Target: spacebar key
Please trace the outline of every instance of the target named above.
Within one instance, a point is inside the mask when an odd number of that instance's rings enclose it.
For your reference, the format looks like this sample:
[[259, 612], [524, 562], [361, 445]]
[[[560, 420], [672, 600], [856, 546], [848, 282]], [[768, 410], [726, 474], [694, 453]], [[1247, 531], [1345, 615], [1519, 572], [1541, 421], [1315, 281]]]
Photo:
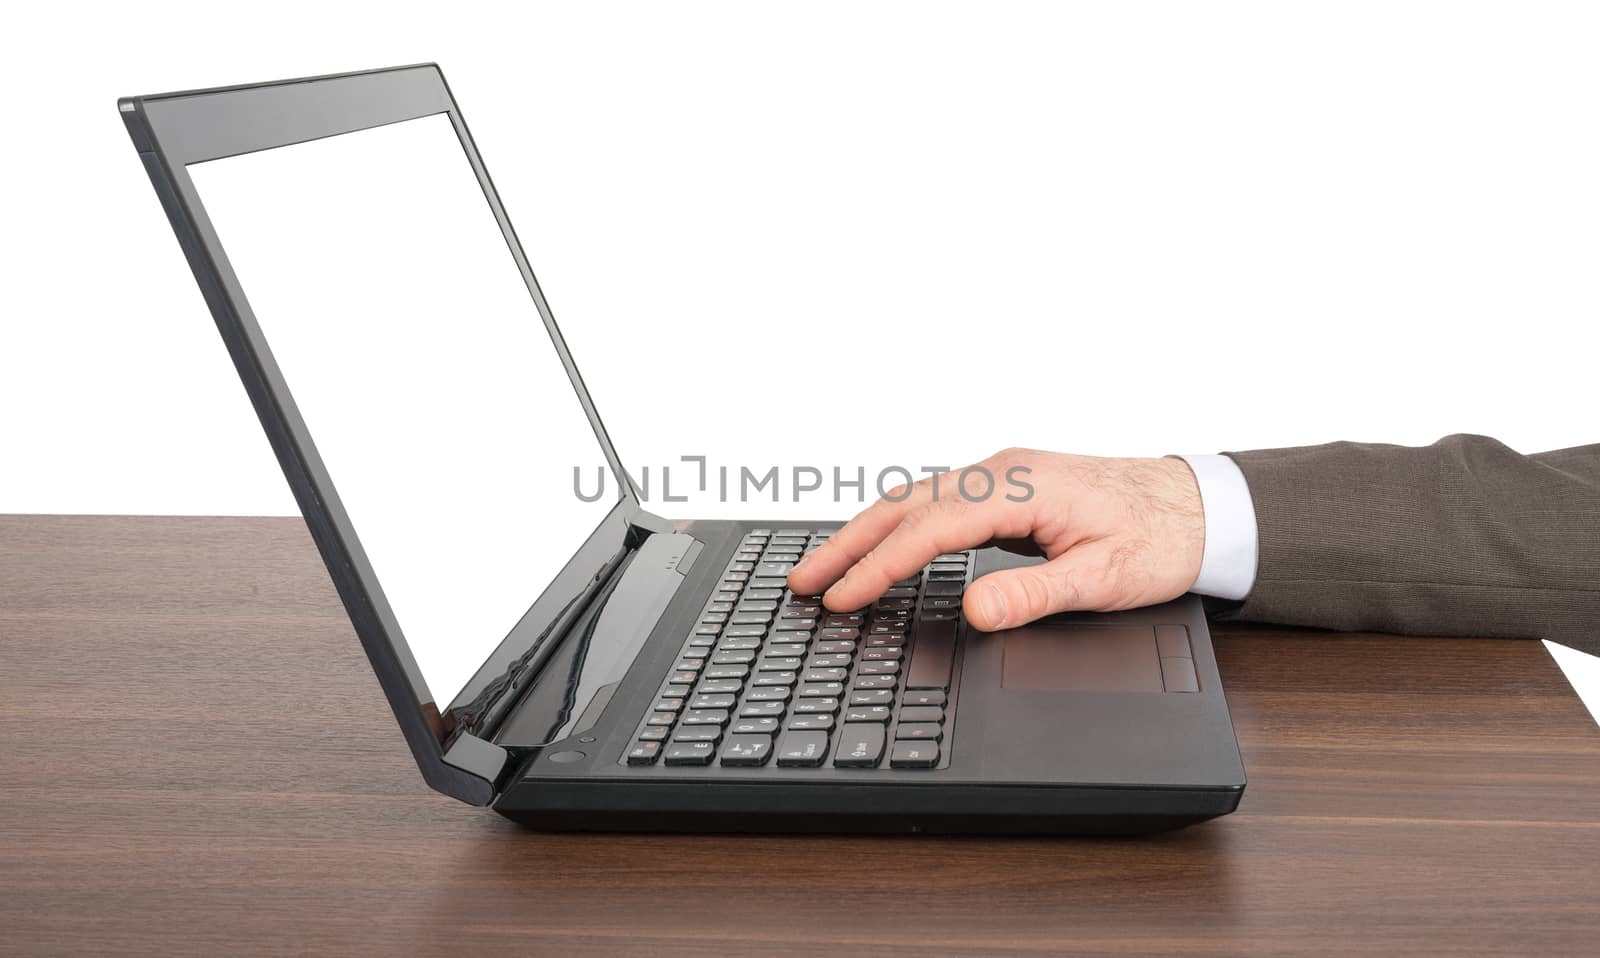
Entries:
[[948, 690], [955, 648], [957, 621], [925, 621], [919, 623], [914, 632], [914, 639], [908, 651], [909, 655], [905, 685], [906, 689], [933, 689]]

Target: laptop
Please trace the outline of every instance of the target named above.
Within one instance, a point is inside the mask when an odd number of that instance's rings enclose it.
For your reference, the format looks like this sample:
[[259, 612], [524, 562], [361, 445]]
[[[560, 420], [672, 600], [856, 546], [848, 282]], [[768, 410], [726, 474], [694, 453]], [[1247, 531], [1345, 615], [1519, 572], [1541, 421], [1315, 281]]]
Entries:
[[[830, 522], [667, 520], [648, 510], [606, 432], [440, 69], [430, 64], [119, 100], [121, 115], [426, 784], [537, 829], [933, 833], [1141, 833], [1182, 827], [1234, 811], [1246, 782], [1202, 607], [1197, 597], [1119, 614], [1067, 614], [997, 634], [971, 630], [961, 616], [961, 593], [978, 575], [1033, 560], [991, 547], [944, 554], [866, 608], [839, 615], [787, 587], [787, 571], [836, 530]], [[670, 404], [680, 376], [726, 376], [733, 392], [760, 387], [724, 370], [676, 366], [631, 387], [629, 401]], [[626, 330], [598, 330], [591, 348], [631, 349]]]

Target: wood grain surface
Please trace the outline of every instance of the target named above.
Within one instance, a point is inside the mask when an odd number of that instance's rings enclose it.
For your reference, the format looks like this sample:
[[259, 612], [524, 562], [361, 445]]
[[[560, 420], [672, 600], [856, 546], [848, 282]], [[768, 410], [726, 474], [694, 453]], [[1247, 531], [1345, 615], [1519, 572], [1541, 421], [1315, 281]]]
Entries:
[[1237, 814], [1181, 832], [1135, 840], [544, 835], [428, 792], [418, 776], [300, 519], [0, 516], [0, 953], [10, 955], [323, 953], [645, 955], [1182, 953], [1600, 954], [1600, 734], [1539, 642], [1420, 639], [1249, 628], [1219, 628], [1218, 654], [1251, 784]]

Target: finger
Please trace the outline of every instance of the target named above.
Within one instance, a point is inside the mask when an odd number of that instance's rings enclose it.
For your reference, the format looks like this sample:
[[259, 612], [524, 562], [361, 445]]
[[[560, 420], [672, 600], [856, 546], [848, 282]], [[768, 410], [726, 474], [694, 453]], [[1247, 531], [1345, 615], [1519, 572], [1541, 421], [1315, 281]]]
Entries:
[[941, 499], [918, 507], [907, 513], [896, 527], [854, 565], [824, 595], [824, 603], [834, 611], [860, 608], [878, 597], [894, 583], [919, 571], [938, 555], [980, 545], [996, 537], [1007, 538], [1025, 535], [1030, 531], [1028, 516], [1011, 502], [991, 499], [976, 503], [958, 499]]
[[983, 631], [1013, 628], [1055, 613], [1078, 610], [1106, 610], [1116, 605], [1115, 578], [1111, 573], [1112, 547], [1099, 539], [1082, 544], [1045, 563], [991, 573], [976, 580], [965, 592], [963, 610], [970, 624]]
[[901, 521], [905, 514], [933, 498], [932, 485], [924, 482], [890, 491], [890, 496], [903, 495], [899, 500], [883, 497], [852, 519], [820, 547], [804, 557], [789, 574], [789, 586], [798, 595], [812, 595], [820, 593], [834, 583], [853, 565], [882, 541]]

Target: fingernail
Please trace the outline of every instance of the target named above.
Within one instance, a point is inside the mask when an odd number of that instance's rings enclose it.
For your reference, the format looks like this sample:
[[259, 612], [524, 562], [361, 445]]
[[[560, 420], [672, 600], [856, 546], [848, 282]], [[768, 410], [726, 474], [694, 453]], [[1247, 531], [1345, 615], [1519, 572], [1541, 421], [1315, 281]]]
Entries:
[[978, 600], [979, 608], [991, 629], [1004, 626], [1007, 610], [1007, 602], [1001, 590], [993, 585], [989, 585], [979, 591]]

